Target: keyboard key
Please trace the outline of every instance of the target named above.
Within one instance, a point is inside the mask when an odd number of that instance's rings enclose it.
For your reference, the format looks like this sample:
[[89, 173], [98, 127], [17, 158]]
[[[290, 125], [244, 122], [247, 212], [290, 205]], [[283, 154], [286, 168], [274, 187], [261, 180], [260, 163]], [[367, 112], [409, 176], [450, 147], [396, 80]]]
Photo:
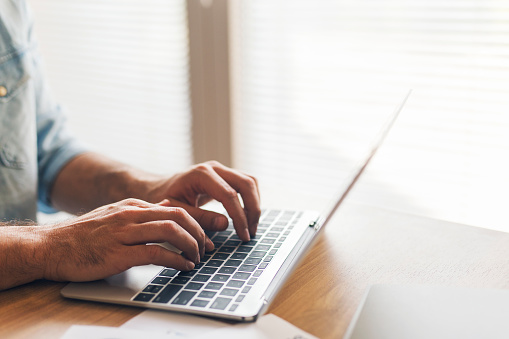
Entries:
[[197, 274], [192, 280], [192, 281], [199, 282], [207, 282], [211, 277], [211, 275], [209, 275]]
[[228, 239], [227, 236], [219, 235], [217, 235], [215, 236], [211, 239], [214, 243], [215, 242], [223, 243]]
[[232, 312], [233, 312], [237, 309], [238, 305], [239, 304], [234, 304], [230, 307], [229, 311]]
[[198, 270], [204, 266], [205, 262], [201, 261], [200, 263], [195, 265], [195, 269]]
[[253, 277], [258, 277], [264, 272], [260, 270], [258, 270], [253, 273]]
[[252, 286], [245, 286], [243, 290], [242, 289], [242, 293], [248, 293], [250, 291], [251, 287]]
[[258, 267], [258, 268], [263, 269], [267, 267], [269, 263], [270, 262], [265, 262], [261, 263]]
[[233, 246], [235, 247], [241, 244], [241, 241], [239, 240], [229, 240], [223, 245], [228, 246]]
[[275, 248], [280, 248], [282, 244], [283, 243], [279, 242], [275, 244], [274, 247]]
[[251, 278], [247, 283], [247, 285], [253, 285], [257, 280], [257, 278]]
[[216, 273], [217, 269], [218, 268], [206, 266], [200, 270], [200, 273], [203, 274], [212, 274]]
[[178, 276], [174, 278], [173, 277], [172, 284], [186, 284], [190, 279], [191, 278], [185, 277], [180, 277]]
[[233, 274], [235, 272], [236, 268], [234, 267], [222, 267], [218, 272], [218, 273], [227, 274]]
[[245, 253], [241, 253], [237, 252], [238, 253], [233, 253], [230, 258], [231, 259], [238, 259], [243, 260], [241, 259], [247, 258], [245, 257], [249, 254]]
[[224, 261], [220, 260], [209, 260], [206, 264], [206, 266], [219, 267], [223, 264]]
[[164, 269], [160, 274], [159, 272], [159, 276], [173, 277], [174, 276], [178, 273], [178, 271], [174, 269], [168, 268], [169, 269]]
[[150, 293], [156, 293], [160, 291], [163, 287], [164, 286], [158, 285], [148, 285], [148, 286], [144, 288], [143, 292]]
[[265, 256], [266, 252], [267, 251], [254, 251], [250, 253], [250, 257], [252, 257], [261, 258]]
[[184, 271], [180, 272], [178, 276], [183, 277], [192, 277], [195, 273], [199, 272], [197, 270], [193, 270], [191, 271]]
[[192, 302], [191, 306], [199, 307], [203, 307], [207, 306], [207, 305], [209, 302], [209, 300], [201, 300], [197, 299]]
[[236, 298], [235, 302], [239, 302], [243, 301], [243, 300], [245, 297], [246, 296], [242, 294], [240, 295]]
[[221, 289], [224, 284], [224, 283], [215, 282], [211, 282], [206, 285], [205, 289], [213, 290], [217, 290]]
[[239, 290], [237, 289], [228, 288], [224, 288], [221, 292], [220, 295], [227, 296], [232, 296], [232, 297], [236, 295], [237, 294]]
[[263, 261], [266, 262], [270, 262], [273, 258], [273, 256], [266, 256]]
[[221, 282], [226, 282], [230, 277], [229, 275], [217, 274], [213, 276], [212, 281]]
[[275, 255], [277, 253], [278, 249], [272, 249], [269, 253], [269, 255]]
[[200, 290], [204, 285], [203, 283], [199, 283], [189, 282], [185, 287], [185, 289], [192, 290]]
[[265, 236], [271, 238], [277, 238], [279, 237], [279, 233], [269, 232], [270, 233], [266, 233]]
[[211, 291], [203, 291], [197, 296], [200, 298], [213, 298], [217, 292]]
[[174, 300], [172, 303], [172, 304], [181, 305], [186, 305], [196, 294], [196, 292], [186, 291], [182, 291]]
[[286, 240], [286, 236], [283, 236], [279, 238], [279, 242], [280, 240], [282, 242]]
[[232, 234], [234, 232], [232, 231], [224, 230], [226, 231], [217, 232], [217, 235], [222, 236], [226, 236], [226, 237]]
[[143, 293], [140, 293], [132, 300], [136, 301], [149, 302], [154, 296], [154, 294]]
[[209, 308], [221, 310], [227, 309], [226, 308], [231, 301], [233, 299], [229, 298], [225, 298], [219, 297], [215, 299], [215, 300]]
[[233, 279], [247, 280], [250, 276], [252, 274], [248, 273], [242, 272], [238, 272], [234, 274], [232, 278]]
[[240, 271], [247, 272], [253, 272], [256, 268], [256, 266], [254, 265], [241, 265], [238, 270]]
[[275, 239], [269, 238], [265, 238], [261, 240], [261, 243], [266, 244], [273, 244], [275, 241]]
[[257, 247], [256, 245], [255, 251], [266, 251], [270, 250], [271, 246], [269, 245], [258, 245]]
[[216, 253], [212, 258], [212, 259], [219, 260], [226, 260], [229, 256], [229, 254], [227, 253]]
[[153, 284], [166, 285], [170, 280], [170, 278], [160, 277], [156, 277], [151, 283]]
[[241, 288], [244, 284], [244, 281], [238, 280], [232, 280], [228, 282], [226, 286], [229, 287], [237, 288]]
[[228, 253], [232, 253], [235, 249], [235, 247], [231, 246], [223, 246], [217, 250], [219, 251], [217, 252]]
[[224, 266], [228, 266], [237, 267], [242, 264], [242, 261], [240, 260], [235, 260], [229, 259], [231, 260], [226, 261]]
[[271, 232], [276, 232], [278, 233], [283, 231], [284, 229], [284, 227], [272, 227], [271, 230]]
[[249, 246], [255, 246], [257, 244], [257, 240], [251, 239], [250, 241], [244, 242], [243, 241], [242, 245]]
[[176, 285], [170, 284], [166, 286], [165, 286], [163, 290], [159, 293], [153, 301], [155, 303], [167, 303], [181, 290], [183, 286], [179, 285]]
[[241, 252], [244, 253], [248, 253], [254, 248], [250, 246], [239, 246], [236, 250], [235, 252], [237, 253]]
[[[248, 258], [243, 262], [246, 264], [252, 265], [256, 265], [260, 263], [262, 259], [260, 258], [250, 258], [252, 257]], [[266, 261], [265, 259], [264, 261]]]

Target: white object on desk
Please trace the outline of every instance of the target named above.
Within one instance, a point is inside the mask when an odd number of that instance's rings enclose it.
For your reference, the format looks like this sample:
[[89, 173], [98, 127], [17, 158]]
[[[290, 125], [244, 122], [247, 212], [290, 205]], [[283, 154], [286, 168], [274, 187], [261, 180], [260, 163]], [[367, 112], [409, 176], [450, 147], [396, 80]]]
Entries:
[[509, 338], [509, 290], [478, 289], [432, 286], [416, 286], [374, 285], [369, 290], [364, 300], [359, 307], [346, 333], [345, 338], [350, 339], [391, 338], [389, 339], [408, 338], [418, 339], [423, 338], [460, 338], [464, 339], [475, 338]]

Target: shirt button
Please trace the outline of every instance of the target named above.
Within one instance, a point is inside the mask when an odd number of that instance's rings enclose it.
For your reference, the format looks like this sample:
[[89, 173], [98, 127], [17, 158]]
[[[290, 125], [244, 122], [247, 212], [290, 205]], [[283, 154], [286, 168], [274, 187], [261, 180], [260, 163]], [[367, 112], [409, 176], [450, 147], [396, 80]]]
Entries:
[[0, 86], [0, 97], [5, 97], [7, 95], [7, 91], [6, 87], [2, 86]]

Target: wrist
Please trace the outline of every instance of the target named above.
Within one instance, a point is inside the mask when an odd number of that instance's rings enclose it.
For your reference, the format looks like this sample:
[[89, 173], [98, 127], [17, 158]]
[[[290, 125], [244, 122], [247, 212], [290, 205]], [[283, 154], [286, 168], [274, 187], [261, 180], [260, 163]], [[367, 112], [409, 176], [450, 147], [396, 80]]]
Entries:
[[47, 253], [45, 241], [39, 226], [6, 226], [0, 228], [1, 245], [0, 254], [0, 290], [31, 282], [43, 278], [46, 265], [46, 255]]

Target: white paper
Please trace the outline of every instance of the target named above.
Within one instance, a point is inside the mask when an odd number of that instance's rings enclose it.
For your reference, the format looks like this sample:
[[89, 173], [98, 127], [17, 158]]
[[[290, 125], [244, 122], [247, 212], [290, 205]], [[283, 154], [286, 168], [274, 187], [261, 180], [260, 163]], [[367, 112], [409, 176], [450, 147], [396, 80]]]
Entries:
[[145, 330], [141, 331], [139, 330], [125, 329], [117, 327], [96, 326], [72, 325], [61, 338], [64, 339], [132, 339], [147, 338], [170, 339], [180, 339], [180, 336], [158, 332], [149, 331]]
[[197, 316], [183, 314], [153, 310], [146, 310], [122, 325], [121, 328], [127, 329], [144, 330], [150, 330], [173, 335], [179, 338], [189, 338], [224, 327], [229, 326], [229, 324], [219, 321]]
[[192, 339], [207, 339], [211, 338], [232, 339], [236, 339], [240, 338], [245, 339], [317, 339], [317, 338], [302, 330], [273, 314], [269, 314], [259, 318], [257, 322], [253, 323], [241, 324], [234, 325], [215, 330], [208, 333], [204, 333]]

